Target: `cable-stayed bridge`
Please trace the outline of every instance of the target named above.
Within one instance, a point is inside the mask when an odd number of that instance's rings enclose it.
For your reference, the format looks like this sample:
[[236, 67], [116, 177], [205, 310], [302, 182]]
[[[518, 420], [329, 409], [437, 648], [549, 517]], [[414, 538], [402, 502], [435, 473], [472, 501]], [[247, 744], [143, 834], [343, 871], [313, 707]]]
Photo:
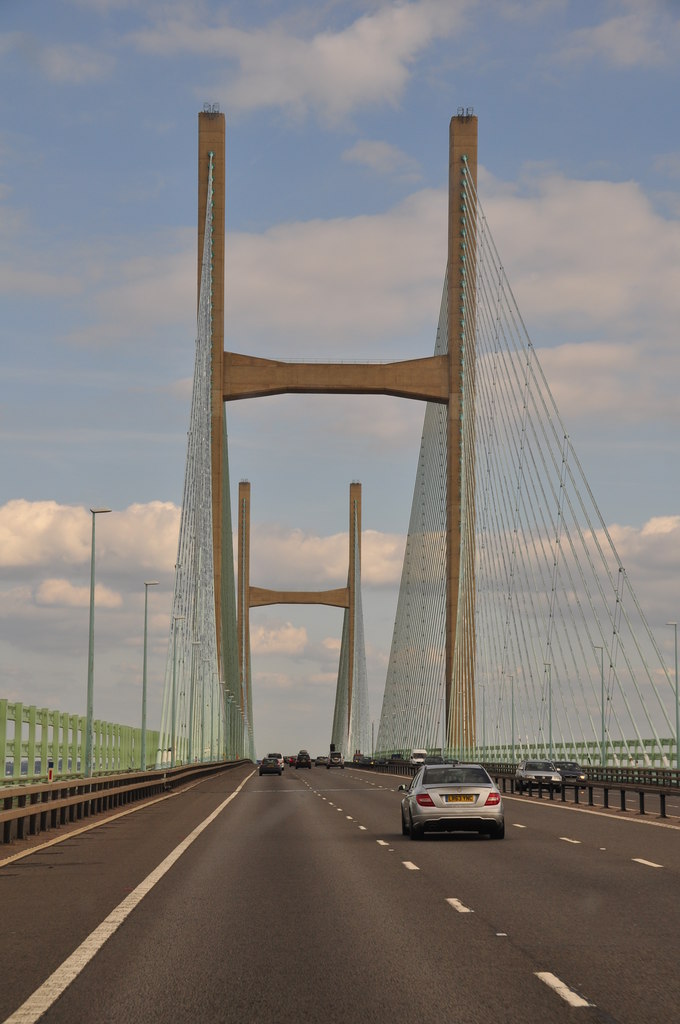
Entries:
[[457, 756], [511, 762], [526, 754], [576, 758], [593, 763], [647, 762], [677, 765], [677, 693], [572, 445], [515, 302], [477, 194], [477, 118], [461, 110], [450, 125], [448, 256], [433, 356], [382, 364], [303, 364], [227, 352], [224, 345], [224, 119], [215, 109], [199, 114], [198, 326], [192, 407], [158, 763], [254, 755], [249, 609], [261, 603], [327, 603], [344, 609], [335, 709], [328, 737], [347, 754], [371, 746], [361, 598], [360, 491], [350, 492], [348, 586], [331, 592], [271, 591], [249, 585], [249, 493], [239, 491], [236, 560], [232, 541], [226, 403], [281, 393], [353, 393], [394, 395], [425, 403], [424, 422], [403, 569], [376, 746], [381, 753], [424, 747]]

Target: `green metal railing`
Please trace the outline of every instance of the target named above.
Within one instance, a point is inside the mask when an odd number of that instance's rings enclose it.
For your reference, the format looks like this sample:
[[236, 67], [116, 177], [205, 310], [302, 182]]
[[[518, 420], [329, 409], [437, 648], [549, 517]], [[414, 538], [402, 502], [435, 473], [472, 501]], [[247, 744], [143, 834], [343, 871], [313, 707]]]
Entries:
[[[85, 753], [86, 717], [0, 699], [0, 784], [47, 780], [50, 768], [55, 779], [81, 776]], [[160, 735], [157, 730], [146, 730], [147, 765], [141, 765], [141, 728], [95, 720], [93, 724], [93, 762], [95, 775], [116, 772], [144, 769], [155, 764]]]

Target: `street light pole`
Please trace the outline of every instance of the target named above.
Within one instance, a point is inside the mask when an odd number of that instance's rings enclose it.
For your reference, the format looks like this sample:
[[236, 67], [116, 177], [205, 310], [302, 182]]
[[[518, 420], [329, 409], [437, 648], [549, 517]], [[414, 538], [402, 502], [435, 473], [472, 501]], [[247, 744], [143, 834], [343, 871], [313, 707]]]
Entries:
[[148, 587], [158, 585], [158, 581], [145, 581], [144, 629], [143, 646], [143, 672], [142, 695], [141, 741], [140, 767], [142, 771], [146, 771], [146, 734], [147, 712], [147, 635], [148, 613]]
[[511, 677], [511, 728], [512, 750], [512, 761], [514, 764], [515, 758], [515, 717], [514, 694], [514, 677]]
[[553, 756], [552, 731], [552, 697], [551, 674], [551, 663], [544, 663], [544, 667], [547, 669], [548, 681], [548, 707], [549, 729], [549, 743], [548, 756], [551, 761]]
[[184, 620], [186, 616], [173, 616], [173, 662], [172, 685], [172, 713], [171, 736], [171, 767], [175, 767], [176, 755], [176, 671], [176, 649], [177, 623]]
[[89, 620], [89, 638], [87, 688], [86, 726], [84, 776], [91, 777], [93, 773], [93, 716], [94, 704], [93, 700], [94, 678], [94, 619], [95, 597], [95, 522], [97, 513], [107, 513], [113, 511], [108, 508], [89, 508], [92, 516], [91, 553], [90, 593]]
[[678, 681], [678, 651], [677, 628], [677, 622], [670, 622], [666, 624], [673, 626], [674, 630], [675, 664], [675, 691], [676, 733], [675, 737], [676, 749], [676, 769], [680, 770], [680, 699]]
[[601, 687], [601, 762], [603, 767], [606, 767], [605, 725], [605, 703], [604, 680], [604, 648], [600, 645], [594, 645], [594, 649], [600, 651], [600, 665]]

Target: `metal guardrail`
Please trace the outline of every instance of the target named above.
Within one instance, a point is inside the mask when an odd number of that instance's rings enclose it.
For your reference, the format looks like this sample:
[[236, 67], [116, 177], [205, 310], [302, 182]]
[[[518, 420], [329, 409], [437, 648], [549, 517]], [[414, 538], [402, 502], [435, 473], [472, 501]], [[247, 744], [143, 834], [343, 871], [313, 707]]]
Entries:
[[73, 780], [61, 780], [46, 784], [26, 785], [0, 788], [0, 842], [7, 844], [107, 811], [166, 792], [193, 779], [197, 779], [250, 762], [239, 760], [231, 762], [213, 762], [206, 764], [185, 765], [180, 767]]
[[[633, 766], [615, 768], [607, 767], [588, 766], [583, 769], [587, 777], [585, 784], [569, 782], [556, 786], [539, 783], [523, 783], [522, 792], [540, 799], [559, 800], [579, 804], [581, 795], [587, 796], [587, 806], [596, 807], [594, 796], [596, 790], [603, 792], [603, 805], [606, 810], [610, 808], [610, 795], [612, 791], [619, 793], [619, 810], [628, 811], [628, 793], [637, 795], [637, 810], [640, 815], [647, 813], [646, 798], [651, 797], [658, 801], [658, 817], [666, 818], [666, 798], [680, 793], [680, 770]], [[515, 781], [516, 764], [494, 764], [481, 762], [503, 793], [520, 793]], [[406, 761], [381, 764], [355, 766], [385, 774], [413, 777], [419, 768]], [[567, 801], [567, 795], [571, 795], [571, 801]]]

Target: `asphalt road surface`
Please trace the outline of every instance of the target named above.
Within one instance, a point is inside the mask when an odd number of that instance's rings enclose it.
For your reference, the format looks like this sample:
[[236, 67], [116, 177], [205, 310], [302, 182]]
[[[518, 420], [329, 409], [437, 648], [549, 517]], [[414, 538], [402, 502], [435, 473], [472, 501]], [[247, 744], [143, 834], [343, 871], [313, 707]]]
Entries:
[[30, 1022], [258, 1024], [473, 1024], [477, 1022], [663, 1024], [680, 1019], [680, 983], [676, 953], [680, 924], [680, 822], [505, 796], [506, 840], [499, 842], [476, 836], [436, 836], [416, 843], [401, 835], [398, 778], [352, 769], [286, 769], [283, 776], [262, 776], [243, 766], [65, 837], [53, 832], [26, 857], [2, 862], [21, 851], [21, 844], [0, 848], [0, 1022]]

